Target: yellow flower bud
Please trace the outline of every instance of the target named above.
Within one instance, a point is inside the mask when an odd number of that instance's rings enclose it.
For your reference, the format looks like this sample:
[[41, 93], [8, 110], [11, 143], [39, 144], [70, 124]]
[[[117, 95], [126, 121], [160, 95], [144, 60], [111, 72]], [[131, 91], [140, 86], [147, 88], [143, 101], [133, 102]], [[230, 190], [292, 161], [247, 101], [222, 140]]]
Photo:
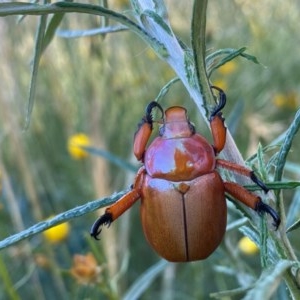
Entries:
[[297, 109], [298, 105], [298, 103], [297, 94], [294, 92], [292, 91], [285, 94], [276, 94], [273, 98], [273, 104], [279, 108], [285, 108], [293, 110]]
[[245, 236], [242, 238], [241, 238], [238, 244], [238, 249], [239, 247], [240, 251], [246, 255], [253, 255], [257, 253], [258, 253], [259, 249], [257, 246], [249, 237]]
[[77, 133], [79, 134], [72, 135], [68, 140], [68, 151], [71, 156], [75, 159], [80, 160], [78, 159], [82, 159], [88, 156], [88, 152], [86, 151], [82, 148], [80, 147], [88, 146], [92, 145], [88, 136], [82, 133]]
[[50, 242], [50, 243], [55, 244], [59, 243], [65, 240], [68, 236], [70, 231], [70, 227], [69, 223], [65, 222], [48, 229], [43, 232], [44, 237]]

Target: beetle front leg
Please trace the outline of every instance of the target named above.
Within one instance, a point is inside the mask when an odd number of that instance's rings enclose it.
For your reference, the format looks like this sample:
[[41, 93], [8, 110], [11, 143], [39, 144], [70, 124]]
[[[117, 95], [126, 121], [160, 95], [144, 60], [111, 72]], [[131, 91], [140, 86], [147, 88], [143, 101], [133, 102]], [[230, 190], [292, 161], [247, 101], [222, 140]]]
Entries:
[[270, 214], [273, 219], [273, 225], [274, 225], [276, 230], [277, 230], [279, 226], [281, 221], [279, 216], [275, 210], [271, 207], [263, 202], [260, 197], [251, 193], [246, 189], [243, 187], [235, 183], [231, 182], [224, 182], [225, 191], [236, 199], [240, 201], [249, 207], [261, 214], [266, 213]]
[[151, 102], [150, 102], [146, 108], [146, 113], [145, 115], [142, 119], [138, 126], [138, 130], [136, 132], [134, 136], [134, 141], [133, 150], [134, 154], [139, 161], [142, 160], [144, 155], [147, 143], [151, 135], [153, 128], [153, 120], [152, 111], [156, 106], [161, 111], [162, 115], [162, 118], [164, 113], [162, 108], [157, 102], [153, 101]]
[[104, 214], [98, 218], [92, 227], [90, 232], [91, 236], [97, 239], [102, 230], [102, 226], [105, 225], [110, 226], [110, 224], [123, 214], [127, 210], [141, 197], [141, 188], [144, 178], [145, 170], [142, 166], [138, 172], [133, 186], [131, 191], [130, 191], [122, 197], [115, 203], [106, 209]]
[[224, 107], [226, 103], [226, 95], [223, 91], [223, 90], [217, 87], [213, 86], [210, 87], [219, 91], [219, 102], [213, 110], [210, 116], [210, 125], [214, 143], [213, 146], [214, 149], [216, 154], [217, 154], [222, 151], [225, 145], [226, 141], [226, 128], [224, 124], [224, 118], [222, 117], [222, 113], [221, 111]]

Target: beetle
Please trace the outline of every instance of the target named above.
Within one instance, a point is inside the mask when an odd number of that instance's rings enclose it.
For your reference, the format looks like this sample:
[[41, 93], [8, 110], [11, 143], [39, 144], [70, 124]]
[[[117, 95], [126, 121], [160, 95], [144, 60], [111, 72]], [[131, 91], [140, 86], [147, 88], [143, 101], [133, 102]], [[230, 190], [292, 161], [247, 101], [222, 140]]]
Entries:
[[[138, 127], [134, 137], [133, 150], [136, 158], [144, 164], [138, 171], [130, 191], [105, 210], [104, 214], [95, 222], [91, 229], [91, 235], [97, 240], [104, 224], [108, 226], [134, 204], [137, 200], [141, 199], [140, 213], [142, 226], [146, 239], [155, 251], [162, 257], [171, 262], [185, 262], [205, 259], [219, 246], [225, 233], [227, 220], [227, 207], [225, 197], [225, 192], [259, 213], [268, 213], [273, 219], [273, 224], [276, 230], [280, 224], [280, 217], [274, 209], [263, 202], [260, 197], [250, 192], [239, 184], [223, 180], [218, 172], [217, 168], [222, 168], [248, 177], [267, 194], [269, 188], [257, 177], [253, 171], [243, 166], [216, 157], [224, 148], [226, 140], [226, 129], [221, 111], [226, 103], [226, 95], [219, 87], [211, 86], [218, 92], [219, 100], [211, 113], [209, 119], [213, 140], [213, 146], [201, 135], [196, 133], [194, 125], [188, 120], [186, 108], [179, 106], [173, 106], [164, 111], [160, 104], [151, 101], [146, 109], [146, 113]], [[162, 113], [159, 135], [147, 147], [153, 128], [153, 111], [156, 107]]]

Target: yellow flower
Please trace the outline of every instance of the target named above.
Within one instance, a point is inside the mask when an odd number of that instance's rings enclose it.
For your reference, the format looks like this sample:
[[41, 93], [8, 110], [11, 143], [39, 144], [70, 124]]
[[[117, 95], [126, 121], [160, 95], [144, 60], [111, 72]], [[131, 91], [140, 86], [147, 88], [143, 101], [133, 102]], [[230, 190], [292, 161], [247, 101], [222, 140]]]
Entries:
[[242, 238], [241, 238], [238, 244], [238, 248], [239, 248], [241, 252], [247, 255], [253, 255], [257, 253], [258, 253], [259, 249], [257, 246], [249, 237], [245, 236]]
[[53, 244], [57, 244], [65, 240], [68, 236], [70, 231], [70, 227], [69, 223], [65, 222], [48, 229], [43, 232], [44, 237], [51, 243]]
[[103, 267], [98, 266], [95, 258], [93, 254], [91, 253], [86, 254], [88, 255], [74, 255], [73, 260], [73, 265], [71, 269], [70, 270], [71, 275], [76, 278], [78, 283], [81, 284], [89, 284], [99, 282], [99, 276], [103, 270]]
[[273, 101], [274, 105], [280, 108], [297, 109], [298, 106], [297, 95], [295, 92], [292, 91], [285, 94], [276, 94], [273, 99]]
[[88, 156], [88, 152], [86, 151], [82, 148], [80, 147], [88, 146], [92, 145], [88, 136], [82, 133], [77, 133], [79, 134], [72, 135], [68, 140], [68, 149], [69, 153], [73, 158], [78, 160], [81, 159], [82, 159]]
[[231, 74], [236, 71], [238, 67], [236, 62], [232, 60], [228, 62], [223, 65], [219, 68], [218, 67], [218, 72], [222, 75], [227, 75]]

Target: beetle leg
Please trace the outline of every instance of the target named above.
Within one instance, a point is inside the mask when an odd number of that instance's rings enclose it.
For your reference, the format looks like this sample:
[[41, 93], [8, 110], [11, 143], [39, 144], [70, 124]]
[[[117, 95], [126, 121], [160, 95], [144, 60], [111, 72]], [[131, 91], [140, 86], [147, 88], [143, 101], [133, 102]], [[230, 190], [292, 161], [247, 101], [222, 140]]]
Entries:
[[233, 196], [236, 199], [240, 201], [249, 207], [261, 214], [266, 213], [270, 214], [273, 219], [273, 224], [275, 228], [275, 230], [277, 230], [279, 226], [281, 221], [279, 216], [275, 210], [271, 207], [263, 202], [260, 197], [249, 192], [248, 190], [241, 186], [236, 183], [230, 182], [224, 182], [224, 187], [226, 192]]
[[92, 227], [90, 232], [91, 236], [97, 239], [102, 230], [102, 226], [105, 225], [110, 226], [110, 224], [123, 214], [127, 210], [141, 197], [141, 186], [143, 182], [145, 171], [144, 167], [141, 167], [138, 172], [133, 186], [131, 191], [130, 191], [122, 197], [116, 202], [105, 210], [105, 213], [96, 220]]
[[162, 108], [157, 102], [153, 101], [151, 102], [150, 102], [146, 108], [146, 113], [144, 117], [142, 119], [138, 126], [138, 130], [136, 132], [134, 136], [134, 141], [133, 150], [134, 154], [139, 161], [143, 159], [143, 157], [146, 147], [148, 141], [152, 132], [153, 126], [153, 121], [152, 110], [156, 107], [158, 107], [162, 114], [162, 119], [164, 113]]
[[221, 111], [224, 107], [226, 103], [226, 95], [223, 91], [223, 90], [217, 87], [213, 86], [210, 87], [219, 91], [219, 102], [213, 110], [210, 116], [210, 125], [214, 143], [213, 146], [214, 149], [216, 154], [217, 154], [222, 151], [225, 145], [226, 139], [226, 128], [224, 124], [224, 119]]
[[240, 165], [233, 163], [232, 162], [220, 159], [217, 159], [216, 163], [218, 167], [224, 168], [237, 173], [245, 176], [248, 177], [256, 184], [257, 184], [266, 194], [269, 190], [265, 184], [260, 180], [258, 178], [255, 174], [254, 171]]

